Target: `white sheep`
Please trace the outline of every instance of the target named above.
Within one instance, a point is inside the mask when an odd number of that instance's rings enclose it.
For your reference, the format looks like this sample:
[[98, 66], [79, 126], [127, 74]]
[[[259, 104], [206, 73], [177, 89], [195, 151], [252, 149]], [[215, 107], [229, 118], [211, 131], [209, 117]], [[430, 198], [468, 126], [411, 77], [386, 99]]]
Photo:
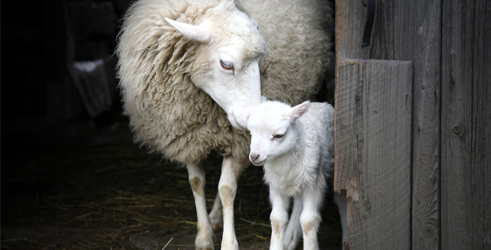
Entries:
[[[270, 249], [295, 249], [301, 235], [303, 233], [304, 250], [318, 249], [317, 233], [321, 219], [320, 210], [323, 200], [323, 196], [327, 185], [326, 180], [332, 176], [334, 159], [334, 108], [329, 104], [304, 102], [294, 107], [275, 101], [265, 101], [254, 109], [248, 121], [247, 127], [251, 135], [251, 149], [249, 157], [251, 162], [258, 167], [264, 165], [264, 179], [270, 188], [270, 200], [272, 204], [272, 211], [270, 216], [272, 231]], [[344, 202], [338, 194], [335, 200], [340, 206], [341, 218], [345, 217]], [[290, 220], [288, 220], [288, 211], [291, 197], [294, 201], [293, 209]]]
[[[238, 249], [234, 226], [233, 206], [237, 187], [237, 179], [249, 164], [248, 157], [250, 136], [244, 129], [253, 106], [259, 105], [262, 91], [265, 96], [294, 104], [314, 96], [325, 80], [332, 55], [329, 49], [331, 45], [330, 33], [332, 29], [332, 9], [328, 2], [323, 0], [292, 0], [288, 1], [270, 0], [246, 0], [238, 2], [231, 0], [197, 0], [193, 1], [153, 0], [141, 0], [134, 3], [126, 13], [117, 46], [118, 68], [124, 113], [130, 117], [130, 126], [135, 135], [135, 141], [161, 154], [169, 160], [186, 164], [197, 210], [198, 230], [195, 242], [196, 249], [213, 249], [213, 230], [223, 225], [222, 249]], [[219, 151], [224, 157], [217, 195], [211, 213], [207, 215], [204, 191], [205, 177], [201, 163], [213, 149]], [[256, 23], [248, 15], [258, 18]], [[262, 34], [257, 30], [259, 24]]]

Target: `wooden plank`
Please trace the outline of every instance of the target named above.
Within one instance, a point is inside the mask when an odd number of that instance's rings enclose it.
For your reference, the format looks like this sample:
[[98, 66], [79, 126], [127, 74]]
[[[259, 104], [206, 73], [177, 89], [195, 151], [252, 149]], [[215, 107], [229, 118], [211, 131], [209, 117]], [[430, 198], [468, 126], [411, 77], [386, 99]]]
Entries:
[[338, 62], [336, 96], [335, 139], [335, 167], [334, 188], [337, 193], [344, 189], [347, 193], [347, 203], [349, 242], [350, 249], [410, 249], [411, 161], [412, 81], [412, 63], [400, 61], [360, 60], [340, 59]]
[[[368, 58], [368, 49], [363, 49], [362, 51], [361, 45], [365, 16], [365, 10], [362, 1], [352, 0], [336, 0], [335, 5], [335, 19], [336, 33], [335, 37], [336, 51], [336, 58], [358, 58], [363, 59]], [[377, 22], [377, 18], [375, 18], [375, 22]]]
[[444, 2], [443, 28], [442, 79], [442, 183], [441, 205], [442, 209], [442, 249], [461, 249], [478, 250], [491, 249], [491, 105], [491, 45], [491, 17], [489, 13], [491, 3], [485, 0], [465, 1], [452, 0]]
[[440, 249], [440, 204], [439, 200], [440, 188], [440, 153], [441, 71], [441, 38], [442, 0], [390, 1], [377, 0], [377, 6], [372, 38], [372, 45], [364, 49], [360, 48], [366, 12], [362, 1], [356, 0], [336, 0], [336, 58], [349, 58], [412, 61], [414, 65], [413, 114], [413, 122], [412, 209], [412, 249]]
[[407, 41], [402, 41], [401, 48], [402, 51], [407, 44], [414, 64], [414, 82], [413, 131], [412, 218], [412, 248], [420, 250], [440, 250], [440, 204], [439, 200], [440, 188], [440, 138], [441, 86], [441, 0], [435, 0], [423, 1], [419, 0], [415, 3], [404, 1], [413, 6], [413, 16], [402, 17], [415, 20], [412, 36], [405, 37]]

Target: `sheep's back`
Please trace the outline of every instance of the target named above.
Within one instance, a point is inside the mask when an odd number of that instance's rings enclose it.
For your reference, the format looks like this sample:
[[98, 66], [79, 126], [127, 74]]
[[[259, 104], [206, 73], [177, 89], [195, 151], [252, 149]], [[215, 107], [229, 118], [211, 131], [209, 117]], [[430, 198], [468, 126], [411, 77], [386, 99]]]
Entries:
[[239, 5], [250, 17], [258, 22], [260, 32], [266, 41], [268, 48], [265, 56], [262, 60], [260, 65], [262, 94], [271, 100], [277, 100], [294, 105], [306, 100], [313, 100], [320, 89], [332, 76], [332, 62], [333, 54], [331, 50], [333, 27], [333, 9], [329, 0], [240, 0]]

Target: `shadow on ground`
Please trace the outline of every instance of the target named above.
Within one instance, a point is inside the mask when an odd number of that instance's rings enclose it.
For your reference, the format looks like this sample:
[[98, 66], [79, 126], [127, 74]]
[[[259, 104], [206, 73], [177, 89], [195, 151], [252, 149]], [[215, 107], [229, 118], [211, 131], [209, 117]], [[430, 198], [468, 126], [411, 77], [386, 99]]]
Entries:
[[[2, 174], [1, 243], [2, 249], [164, 249], [194, 249], [194, 236], [196, 232], [196, 218], [193, 198], [185, 169], [133, 144], [127, 120], [117, 114], [112, 114], [109, 119], [102, 121], [73, 121], [62, 127], [49, 126], [40, 119], [19, 119], [2, 122]], [[236, 232], [241, 249], [268, 249], [270, 232], [269, 221], [270, 205], [268, 199], [268, 188], [262, 182], [262, 169], [250, 166], [241, 177], [235, 205]], [[328, 192], [323, 212], [323, 220], [319, 234], [320, 249], [340, 249], [341, 233], [337, 209], [331, 199], [332, 192]], [[213, 155], [203, 164], [207, 175], [206, 186], [208, 209], [212, 205], [216, 192], [220, 172], [221, 158]], [[216, 232], [215, 248], [219, 249], [222, 232]]]

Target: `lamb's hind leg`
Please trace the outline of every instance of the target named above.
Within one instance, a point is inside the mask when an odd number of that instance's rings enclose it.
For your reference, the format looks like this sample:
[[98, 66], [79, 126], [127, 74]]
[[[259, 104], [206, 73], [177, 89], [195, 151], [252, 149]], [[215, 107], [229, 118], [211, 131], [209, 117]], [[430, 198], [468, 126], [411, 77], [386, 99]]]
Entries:
[[348, 243], [348, 235], [347, 224], [346, 203], [346, 191], [343, 190], [341, 194], [334, 193], [334, 200], [338, 207], [340, 215], [340, 219], [342, 228], [342, 249], [344, 250], [345, 248], [346, 243]]
[[195, 203], [197, 215], [197, 235], [195, 241], [195, 250], [210, 250], [214, 249], [213, 240], [213, 232], [211, 224], [207, 213], [205, 195], [204, 189], [205, 185], [205, 174], [202, 166], [194, 164], [187, 164], [187, 168], [189, 177], [189, 181], [192, 188], [193, 194], [195, 199]]
[[296, 247], [302, 234], [302, 229], [300, 223], [300, 216], [303, 209], [302, 201], [301, 197], [295, 197], [294, 199], [292, 212], [290, 218], [288, 225], [286, 229], [285, 236], [283, 243], [284, 245], [284, 249], [289, 250], [294, 250]]
[[237, 189], [237, 181], [239, 176], [247, 166], [239, 163], [235, 158], [231, 157], [224, 157], [221, 175], [219, 183], [219, 194], [223, 208], [223, 231], [221, 248], [225, 250], [239, 250], [238, 244], [235, 233], [234, 222], [234, 202]]

